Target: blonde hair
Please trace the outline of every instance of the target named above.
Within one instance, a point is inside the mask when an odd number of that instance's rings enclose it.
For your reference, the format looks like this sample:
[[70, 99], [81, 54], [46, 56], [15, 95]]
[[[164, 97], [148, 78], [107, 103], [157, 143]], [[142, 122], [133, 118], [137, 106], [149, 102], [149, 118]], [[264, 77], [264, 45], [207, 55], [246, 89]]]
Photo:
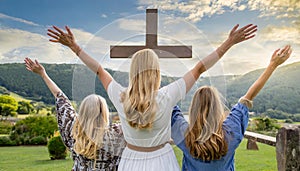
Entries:
[[93, 94], [84, 98], [80, 106], [79, 111], [72, 129], [72, 135], [75, 140], [74, 147], [75, 152], [84, 156], [90, 159], [96, 159], [97, 153], [97, 149], [102, 148], [103, 137], [105, 130], [109, 123], [109, 113], [105, 99], [98, 95]]
[[224, 106], [221, 100], [218, 90], [212, 87], [204, 86], [199, 88], [194, 95], [189, 111], [189, 128], [186, 133], [186, 137], [185, 141], [188, 148], [189, 147], [190, 154], [194, 157], [207, 161], [215, 160], [219, 159], [227, 153], [228, 147], [226, 140], [225, 142], [224, 134], [222, 128], [222, 124], [225, 118], [224, 113]]
[[149, 49], [144, 49], [135, 53], [132, 58], [129, 75], [129, 85], [126, 91], [121, 94], [121, 100], [123, 104], [124, 111], [126, 115], [126, 118], [130, 126], [138, 129], [145, 128], [151, 128], [153, 123], [155, 114], [157, 110], [157, 104], [155, 99], [157, 91], [160, 86], [160, 73], [159, 62], [158, 57], [153, 50]]

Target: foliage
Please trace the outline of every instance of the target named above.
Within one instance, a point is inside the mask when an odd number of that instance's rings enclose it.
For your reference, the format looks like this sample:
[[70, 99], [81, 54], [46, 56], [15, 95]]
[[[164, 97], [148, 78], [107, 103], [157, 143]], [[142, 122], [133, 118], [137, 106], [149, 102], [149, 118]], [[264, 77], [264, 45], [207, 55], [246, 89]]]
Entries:
[[51, 159], [52, 160], [61, 159], [65, 159], [67, 154], [67, 150], [61, 138], [61, 136], [56, 136], [52, 137], [49, 141], [47, 146], [48, 148], [49, 155]]
[[19, 101], [18, 104], [18, 108], [17, 110], [18, 114], [28, 114], [33, 112], [34, 110], [34, 108], [32, 104], [28, 101]]
[[8, 121], [0, 121], [0, 134], [9, 134], [12, 128], [12, 123]]
[[10, 139], [8, 136], [0, 136], [0, 146], [12, 146], [16, 145], [16, 142], [11, 140]]
[[18, 144], [24, 144], [22, 145], [30, 144], [31, 139], [35, 137], [40, 136], [46, 138], [48, 138], [52, 136], [54, 131], [58, 129], [57, 126], [57, 122], [54, 116], [29, 116], [24, 119], [17, 122], [13, 127], [10, 136], [11, 140], [15, 140]]
[[46, 138], [42, 136], [37, 136], [30, 139], [30, 144], [33, 145], [47, 145], [47, 138]]
[[16, 100], [12, 97], [8, 95], [0, 95], [0, 115], [5, 116], [10, 116], [8, 115], [12, 116], [16, 115], [16, 111], [18, 108], [18, 104]]
[[[267, 83], [263, 89], [254, 100], [254, 108], [251, 110], [257, 113], [262, 113], [270, 109], [283, 112], [292, 115], [300, 113], [300, 91], [299, 87], [300, 83], [300, 79], [296, 79], [300, 74], [300, 62], [279, 67]], [[88, 94], [95, 93], [100, 95], [107, 99], [107, 101], [110, 111], [115, 111], [115, 109], [111, 102], [108, 98], [107, 94], [102, 85], [95, 75], [88, 70], [85, 65], [69, 64], [44, 64], [45, 67], [49, 75], [58, 85], [70, 99], [79, 102]], [[41, 78], [38, 76], [25, 70], [23, 64], [0, 64], [0, 77], [0, 85], [18, 94], [36, 101], [42, 101], [47, 104], [53, 104], [54, 100], [53, 96], [48, 89]], [[181, 105], [182, 111], [187, 111], [195, 89], [203, 85], [212, 85], [218, 88], [227, 100], [226, 104], [229, 108], [236, 103], [240, 97], [244, 95], [253, 82], [254, 82], [264, 70], [255, 70], [244, 75], [236, 76], [201, 77], [193, 88], [186, 96], [186, 100]], [[124, 86], [128, 85], [128, 74], [124, 72], [114, 71], [108, 69], [108, 72], [119, 82]], [[178, 78], [173, 77], [162, 77], [162, 81], [161, 85], [164, 86]], [[87, 83], [92, 84], [91, 86], [92, 91], [88, 89], [82, 89], [82, 87], [87, 87]], [[18, 75], [18, 79], [14, 79], [13, 75]], [[72, 91], [72, 90], [81, 88], [80, 91]], [[292, 119], [290, 115], [287, 119]], [[85, 77], [80, 76], [85, 75]], [[298, 117], [294, 119], [299, 119]]]

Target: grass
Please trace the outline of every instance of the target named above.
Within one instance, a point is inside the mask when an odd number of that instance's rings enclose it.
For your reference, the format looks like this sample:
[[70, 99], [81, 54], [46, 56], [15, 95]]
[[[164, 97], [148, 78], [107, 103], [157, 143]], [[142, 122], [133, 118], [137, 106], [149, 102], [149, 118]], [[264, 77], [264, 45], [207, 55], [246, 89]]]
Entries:
[[[72, 159], [68, 155], [66, 160], [50, 160], [48, 154], [47, 147], [43, 146], [20, 146], [16, 147], [0, 147], [0, 171], [22, 170], [23, 171], [50, 171], [54, 170], [57, 171], [62, 171], [71, 170], [73, 163]], [[246, 150], [246, 140], [244, 140], [236, 151], [235, 160], [235, 164], [236, 170], [249, 171], [259, 170], [262, 171], [270, 171], [277, 170], [276, 158], [275, 147], [273, 147], [259, 143], [258, 144], [260, 151], [254, 151]], [[181, 167], [182, 152], [178, 148], [174, 146], [174, 151]]]
[[43, 146], [19, 146], [17, 147], [1, 147], [0, 150], [1, 151], [0, 156], [0, 171], [22, 170], [23, 171], [62, 171], [71, 170], [73, 162], [68, 155], [66, 160], [50, 160], [47, 149], [47, 147]]

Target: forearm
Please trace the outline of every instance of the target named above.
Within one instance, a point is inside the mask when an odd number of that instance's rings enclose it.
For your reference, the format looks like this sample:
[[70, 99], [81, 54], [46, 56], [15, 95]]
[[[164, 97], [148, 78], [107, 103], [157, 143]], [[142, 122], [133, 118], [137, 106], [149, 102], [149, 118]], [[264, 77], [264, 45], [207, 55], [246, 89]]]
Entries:
[[49, 89], [55, 98], [59, 92], [61, 92], [60, 88], [54, 83], [56, 82], [53, 82], [51, 78], [46, 74], [48, 73], [43, 73], [41, 76]]
[[80, 50], [77, 55], [84, 64], [95, 73], [99, 72], [98, 71], [98, 69], [100, 65], [97, 61], [88, 55], [85, 51], [81, 50]]
[[188, 92], [193, 85], [203, 72], [204, 72], [210, 68], [217, 63], [224, 54], [232, 47], [234, 43], [229, 39], [226, 40], [226, 41], [221, 44], [219, 48], [218, 48], [209, 55], [208, 56], [204, 58], [195, 65], [194, 68], [184, 75], [184, 79], [186, 83], [186, 92]]
[[95, 73], [96, 73], [99, 79], [102, 83], [106, 91], [107, 89], [109, 84], [112, 80], [113, 79], [109, 73], [94, 59], [88, 55], [85, 51], [81, 50], [78, 46], [77, 49], [75, 46], [74, 51], [72, 47], [73, 52], [77, 53], [76, 52], [79, 48], [78, 56], [83, 63], [91, 70]]
[[249, 100], [253, 100], [260, 91], [264, 86], [265, 84], [268, 80], [277, 66], [275, 65], [270, 64], [264, 71], [261, 75], [251, 86], [248, 90], [244, 97]]
[[216, 51], [220, 59], [221, 58], [222, 58], [225, 53], [234, 45], [233, 41], [229, 38], [221, 44], [217, 49]]

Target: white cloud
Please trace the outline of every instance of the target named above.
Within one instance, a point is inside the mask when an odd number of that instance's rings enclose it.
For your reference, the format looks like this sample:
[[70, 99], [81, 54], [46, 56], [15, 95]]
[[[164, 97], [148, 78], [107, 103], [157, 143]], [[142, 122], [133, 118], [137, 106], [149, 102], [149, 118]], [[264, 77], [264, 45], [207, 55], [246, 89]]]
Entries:
[[14, 17], [6, 15], [2, 13], [0, 13], [0, 18], [7, 19], [8, 19], [19, 22], [34, 26], [39, 26], [39, 25], [33, 22], [19, 18]]
[[101, 16], [102, 18], [106, 18], [109, 17], [105, 14], [102, 14]]
[[260, 17], [264, 17], [273, 16], [280, 18], [292, 18], [300, 16], [300, 1], [280, 0], [241, 0], [217, 0], [219, 1], [211, 0], [196, 0], [184, 1], [180, 2], [178, 1], [162, 0], [156, 1], [158, 0], [147, 1], [149, 0], [138, 0], [138, 10], [143, 10], [147, 8], [158, 8], [162, 11], [167, 11], [170, 13], [178, 13], [183, 16], [189, 21], [194, 22], [202, 21], [200, 20], [204, 17], [209, 17], [216, 14], [222, 14], [227, 11], [242, 11], [247, 9], [251, 10], [260, 11]]

